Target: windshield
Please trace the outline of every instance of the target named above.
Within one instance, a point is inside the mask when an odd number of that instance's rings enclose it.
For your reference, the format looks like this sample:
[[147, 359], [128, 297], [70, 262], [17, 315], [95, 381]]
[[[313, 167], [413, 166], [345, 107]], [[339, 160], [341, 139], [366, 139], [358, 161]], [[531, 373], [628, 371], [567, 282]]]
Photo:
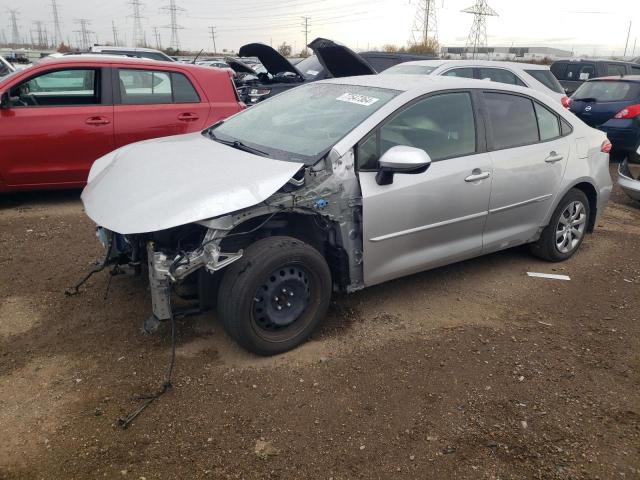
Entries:
[[551, 90], [557, 93], [565, 93], [563, 88], [555, 76], [548, 70], [525, 70], [525, 72], [531, 76], [536, 80]]
[[603, 80], [599, 81], [592, 81], [583, 83], [576, 91], [571, 98], [575, 100], [587, 99], [598, 102], [613, 102], [635, 100], [640, 96], [640, 84], [626, 81], [618, 81]]
[[214, 127], [205, 131], [215, 139], [227, 143], [239, 142], [244, 145], [260, 151], [273, 158], [310, 164], [314, 163], [342, 138], [390, 100], [400, 93], [394, 90], [364, 86], [321, 83], [315, 82], [282, 93], [250, 108]]
[[315, 80], [320, 74], [324, 69], [316, 55], [307, 57], [307, 58], [296, 64], [296, 68], [300, 71], [307, 80]]
[[381, 74], [403, 74], [424, 75], [428, 75], [434, 71], [436, 67], [423, 65], [412, 65], [398, 64], [387, 69], [381, 72]]

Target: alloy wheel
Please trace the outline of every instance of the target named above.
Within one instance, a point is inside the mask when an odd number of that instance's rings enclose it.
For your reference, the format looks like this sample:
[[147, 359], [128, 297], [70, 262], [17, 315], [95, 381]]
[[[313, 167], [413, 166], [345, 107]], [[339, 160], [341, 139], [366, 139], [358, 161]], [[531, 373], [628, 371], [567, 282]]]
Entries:
[[560, 215], [556, 229], [556, 247], [558, 251], [564, 254], [572, 252], [580, 243], [585, 231], [587, 218], [585, 205], [580, 201], [574, 200], [567, 205]]

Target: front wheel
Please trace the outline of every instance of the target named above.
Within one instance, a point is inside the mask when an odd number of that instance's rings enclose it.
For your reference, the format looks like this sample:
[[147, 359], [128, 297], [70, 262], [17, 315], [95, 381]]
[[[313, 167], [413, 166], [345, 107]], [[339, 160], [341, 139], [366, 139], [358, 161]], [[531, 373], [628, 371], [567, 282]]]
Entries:
[[324, 257], [312, 246], [291, 237], [278, 236], [262, 239], [249, 246], [241, 259], [230, 265], [223, 277], [218, 294], [218, 313], [228, 334], [244, 348], [259, 355], [273, 355], [292, 349], [305, 341], [325, 316], [330, 300], [332, 284], [330, 271]]
[[590, 207], [586, 195], [581, 190], [572, 189], [561, 200], [553, 214], [549, 223], [544, 229], [538, 241], [531, 245], [531, 250], [535, 255], [549, 261], [556, 262], [568, 259], [577, 251], [584, 239], [590, 215]]

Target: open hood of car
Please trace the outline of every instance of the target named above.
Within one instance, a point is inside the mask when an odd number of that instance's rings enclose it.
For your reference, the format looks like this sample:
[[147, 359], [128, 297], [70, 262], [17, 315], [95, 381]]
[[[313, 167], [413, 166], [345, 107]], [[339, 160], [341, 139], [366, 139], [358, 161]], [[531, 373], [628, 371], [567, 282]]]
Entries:
[[251, 67], [243, 62], [235, 58], [230, 57], [226, 57], [225, 62], [237, 73], [247, 73], [251, 74], [256, 75], [256, 71]]
[[373, 74], [377, 73], [373, 67], [362, 57], [347, 47], [328, 39], [321, 38], [317, 38], [307, 45], [314, 51], [320, 62], [331, 76], [335, 78]]
[[128, 234], [154, 232], [234, 212], [260, 203], [275, 193], [302, 167], [301, 163], [276, 160], [255, 155], [221, 144], [200, 133], [194, 133], [145, 141], [123, 147], [97, 160], [92, 167], [87, 185], [82, 193], [82, 199], [87, 215], [97, 224], [117, 233]]
[[304, 78], [300, 72], [282, 55], [277, 51], [268, 45], [261, 43], [252, 43], [244, 45], [240, 48], [238, 53], [240, 57], [257, 57], [262, 64], [270, 74], [274, 76], [283, 72], [291, 72]]

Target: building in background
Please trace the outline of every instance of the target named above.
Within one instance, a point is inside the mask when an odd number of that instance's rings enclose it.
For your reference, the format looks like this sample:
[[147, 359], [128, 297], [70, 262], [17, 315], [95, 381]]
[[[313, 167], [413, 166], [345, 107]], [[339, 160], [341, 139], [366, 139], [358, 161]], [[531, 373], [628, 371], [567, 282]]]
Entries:
[[[518, 61], [530, 61], [534, 60], [539, 61], [546, 59], [554, 60], [560, 58], [573, 57], [572, 51], [548, 47], [479, 47], [475, 55], [477, 59], [503, 60]], [[472, 53], [467, 51], [466, 47], [441, 47], [441, 56], [453, 59], [458, 59], [471, 58]]]

